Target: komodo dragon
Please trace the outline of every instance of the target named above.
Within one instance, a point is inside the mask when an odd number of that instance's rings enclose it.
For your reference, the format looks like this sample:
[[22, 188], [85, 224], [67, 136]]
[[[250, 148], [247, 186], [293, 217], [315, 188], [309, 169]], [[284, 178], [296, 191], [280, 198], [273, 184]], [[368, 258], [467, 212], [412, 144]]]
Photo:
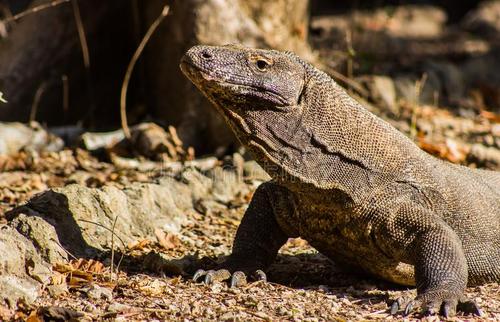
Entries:
[[[418, 296], [404, 307], [406, 315], [419, 307], [424, 314], [454, 315], [457, 309], [466, 313], [482, 314], [476, 304], [463, 298], [466, 286], [500, 281], [500, 172], [473, 169], [441, 161], [422, 151], [412, 141], [389, 124], [366, 110], [327, 75], [289, 52], [230, 46], [194, 46], [183, 56], [180, 66], [183, 72], [206, 96], [223, 116], [241, 142], [273, 179], [257, 189], [237, 231], [231, 256], [215, 270], [196, 272], [195, 280], [205, 276], [205, 283], [232, 278], [232, 285], [237, 285], [249, 275], [265, 280], [264, 270], [273, 262], [281, 246], [291, 237], [302, 237], [314, 247], [337, 263], [358, 268], [380, 278], [403, 285], [416, 285]], [[395, 301], [390, 310], [394, 313], [403, 308], [402, 301]]]

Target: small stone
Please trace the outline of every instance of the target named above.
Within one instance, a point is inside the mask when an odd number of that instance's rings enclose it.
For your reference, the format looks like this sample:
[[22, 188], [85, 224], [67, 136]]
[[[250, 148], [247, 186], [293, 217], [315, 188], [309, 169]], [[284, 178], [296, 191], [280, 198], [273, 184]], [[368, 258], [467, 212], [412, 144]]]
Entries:
[[56, 298], [57, 298], [68, 293], [67, 283], [66, 285], [65, 283], [63, 284], [51, 285], [47, 286], [47, 289], [51, 297]]
[[254, 315], [262, 319], [267, 321], [271, 321], [270, 316], [263, 312], [255, 312]]
[[93, 313], [93, 314], [98, 312], [98, 311], [97, 307], [93, 304], [89, 302], [88, 302], [84, 304], [83, 309], [84, 312]]
[[131, 310], [131, 306], [124, 304], [116, 302], [114, 302], [109, 305], [107, 309], [108, 312], [121, 313], [123, 313]]
[[223, 321], [227, 321], [229, 322], [236, 321], [238, 320], [236, 314], [232, 312], [227, 312], [220, 316], [220, 320]]
[[109, 301], [113, 300], [112, 290], [104, 287], [100, 287], [100, 286], [96, 284], [92, 284], [88, 289], [89, 290], [84, 290], [88, 297], [92, 299], [99, 300], [103, 299]]
[[216, 283], [212, 284], [210, 288], [212, 293], [217, 294], [221, 292], [224, 287], [221, 283]]

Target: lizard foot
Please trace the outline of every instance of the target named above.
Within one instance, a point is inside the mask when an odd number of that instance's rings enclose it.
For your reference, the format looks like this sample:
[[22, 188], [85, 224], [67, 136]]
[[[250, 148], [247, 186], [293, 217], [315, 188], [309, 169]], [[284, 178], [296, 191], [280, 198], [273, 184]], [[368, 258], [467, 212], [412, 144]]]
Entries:
[[433, 315], [440, 314], [447, 318], [456, 314], [457, 311], [467, 314], [473, 314], [471, 315], [481, 316], [482, 314], [481, 310], [478, 305], [474, 302], [458, 296], [454, 294], [446, 292], [427, 292], [416, 297], [415, 299], [411, 300], [401, 297], [394, 301], [389, 312], [394, 315], [404, 307], [404, 315], [407, 316], [419, 308], [423, 315]]
[[[230, 287], [238, 287], [243, 286], [247, 284], [247, 275], [242, 271], [236, 271], [232, 273], [228, 269], [210, 270], [206, 271], [202, 269], [198, 269], [195, 273], [192, 280], [196, 282], [204, 277], [203, 282], [208, 285], [218, 282], [225, 281], [230, 279]], [[250, 275], [254, 280], [259, 281], [267, 281], [267, 277], [265, 273], [261, 270], [257, 270]]]

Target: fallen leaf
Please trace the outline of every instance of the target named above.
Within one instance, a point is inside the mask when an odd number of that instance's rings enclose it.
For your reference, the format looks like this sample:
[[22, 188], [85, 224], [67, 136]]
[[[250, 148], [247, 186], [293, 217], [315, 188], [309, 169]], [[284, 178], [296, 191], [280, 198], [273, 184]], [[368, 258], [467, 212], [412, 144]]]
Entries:
[[159, 229], [156, 229], [155, 232], [158, 242], [163, 248], [169, 250], [169, 249], [173, 249], [179, 246], [180, 242], [179, 238], [175, 235], [171, 233], [167, 233], [167, 235], [163, 230]]
[[151, 241], [147, 239], [144, 239], [140, 241], [135, 241], [128, 244], [127, 247], [130, 250], [143, 250], [152, 243], [151, 242]]
[[500, 123], [500, 114], [496, 114], [496, 113], [490, 111], [482, 110], [480, 113], [481, 116], [486, 119], [492, 122], [496, 123]]

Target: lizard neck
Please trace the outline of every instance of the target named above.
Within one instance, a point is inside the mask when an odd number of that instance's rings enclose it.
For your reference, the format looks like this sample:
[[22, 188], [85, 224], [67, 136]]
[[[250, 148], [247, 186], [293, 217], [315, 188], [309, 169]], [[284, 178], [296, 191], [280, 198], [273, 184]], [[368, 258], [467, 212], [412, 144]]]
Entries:
[[[370, 195], [373, 190], [391, 178], [407, 176], [411, 171], [410, 166], [418, 163], [410, 159], [422, 158], [420, 149], [409, 139], [386, 122], [372, 114], [353, 99], [338, 85], [325, 74], [316, 70], [308, 82], [296, 115], [285, 124], [271, 121], [267, 122], [261, 114], [258, 124], [249, 124], [254, 135], [238, 135], [245, 145], [249, 147], [256, 159], [276, 181], [296, 191], [315, 191], [316, 188], [340, 191], [354, 199], [362, 199]], [[314, 189], [303, 189], [307, 185]], [[255, 119], [251, 116], [244, 119]], [[274, 119], [269, 115], [269, 121]]]

